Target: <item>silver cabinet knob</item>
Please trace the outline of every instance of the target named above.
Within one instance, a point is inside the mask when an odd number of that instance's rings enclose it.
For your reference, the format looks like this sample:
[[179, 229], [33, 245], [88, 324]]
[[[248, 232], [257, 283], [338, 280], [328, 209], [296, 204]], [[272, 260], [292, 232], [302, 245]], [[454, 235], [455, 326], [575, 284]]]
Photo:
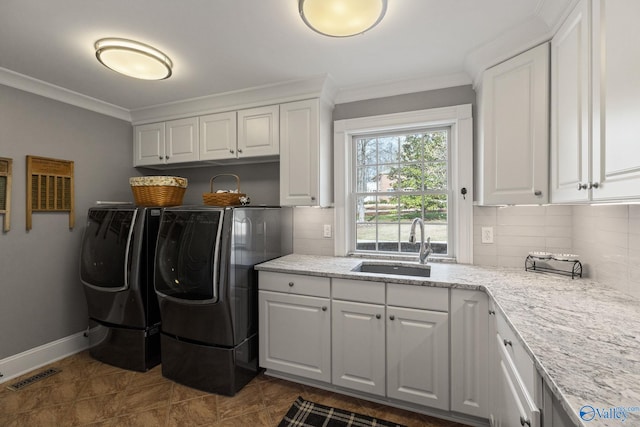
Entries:
[[316, 200], [316, 197], [315, 196], [311, 196], [311, 200], [314, 201]]
[[535, 190], [534, 193], [534, 195], [539, 197], [542, 196], [542, 191], [540, 190]]
[[395, 316], [394, 315], [390, 315], [389, 318], [391, 321], [395, 320]]
[[243, 150], [238, 148], [238, 150], [237, 148], [238, 153], [242, 153], [243, 151]]
[[381, 317], [381, 315], [380, 314], [376, 314], [375, 318], [376, 316], [376, 319], [380, 319]]
[[288, 283], [289, 287], [293, 287], [294, 286], [294, 282], [290, 282]]
[[165, 159], [169, 160], [167, 159], [171, 158], [167, 155], [166, 157], [165, 155]]
[[231, 154], [234, 154], [235, 152], [235, 150], [231, 149], [229, 150]]
[[512, 341], [510, 340], [504, 339], [503, 342], [505, 346], [511, 346], [512, 348], [513, 344], [512, 346]]
[[495, 310], [489, 310], [489, 315], [495, 315]]
[[528, 425], [526, 426], [531, 426], [531, 424], [530, 420], [527, 419], [522, 416], [520, 416], [520, 425], [523, 426]]
[[163, 156], [159, 156], [159, 159], [162, 160], [165, 158]]
[[588, 188], [587, 184], [578, 183], [578, 190], [586, 190]]
[[595, 189], [599, 188], [599, 184], [600, 183], [596, 182], [591, 183], [590, 181], [588, 189], [589, 188], [590, 189]]
[[323, 312], [326, 312], [327, 310], [327, 306], [323, 306], [322, 309]]

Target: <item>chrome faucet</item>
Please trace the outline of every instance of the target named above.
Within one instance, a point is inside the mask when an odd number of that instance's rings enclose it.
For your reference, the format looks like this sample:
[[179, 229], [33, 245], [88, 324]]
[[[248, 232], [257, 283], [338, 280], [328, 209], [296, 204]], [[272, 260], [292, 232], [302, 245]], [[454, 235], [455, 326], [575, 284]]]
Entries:
[[412, 223], [410, 231], [409, 242], [412, 243], [416, 243], [415, 229], [417, 224], [419, 224], [421, 237], [420, 243], [419, 260], [420, 264], [425, 264], [426, 259], [430, 254], [432, 250], [430, 242], [430, 237], [428, 237], [425, 243], [424, 223], [421, 218], [415, 218]]

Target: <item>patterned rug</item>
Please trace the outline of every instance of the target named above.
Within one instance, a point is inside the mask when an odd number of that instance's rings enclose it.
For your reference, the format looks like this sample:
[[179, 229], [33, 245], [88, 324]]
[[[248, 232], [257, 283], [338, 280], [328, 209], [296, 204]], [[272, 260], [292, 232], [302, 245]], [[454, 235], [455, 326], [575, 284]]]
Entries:
[[405, 426], [371, 417], [322, 405], [312, 402], [304, 400], [302, 397], [298, 397], [280, 423], [278, 427], [379, 427], [405, 427]]

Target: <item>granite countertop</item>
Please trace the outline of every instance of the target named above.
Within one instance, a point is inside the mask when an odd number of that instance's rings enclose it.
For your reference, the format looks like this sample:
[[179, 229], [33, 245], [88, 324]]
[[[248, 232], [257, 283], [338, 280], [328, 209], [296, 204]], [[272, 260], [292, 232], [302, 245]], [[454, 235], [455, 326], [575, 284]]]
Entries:
[[[256, 270], [399, 283], [411, 285], [485, 290], [503, 313], [533, 359], [537, 370], [577, 425], [600, 426], [640, 425], [640, 303], [629, 296], [588, 279], [577, 279], [549, 273], [526, 272], [522, 269], [497, 268], [441, 263], [431, 263], [431, 278], [409, 278], [350, 271], [363, 262], [363, 258], [314, 256], [293, 254], [258, 265]], [[632, 408], [626, 414], [626, 421], [599, 417], [584, 423], [579, 416], [580, 408], [586, 405], [602, 410], [613, 408]]]

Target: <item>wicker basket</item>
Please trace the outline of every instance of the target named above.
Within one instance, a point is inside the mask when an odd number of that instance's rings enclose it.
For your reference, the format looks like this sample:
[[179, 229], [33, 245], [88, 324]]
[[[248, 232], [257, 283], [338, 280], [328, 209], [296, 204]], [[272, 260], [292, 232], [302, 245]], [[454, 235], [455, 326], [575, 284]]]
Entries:
[[[231, 206], [244, 204], [240, 200], [246, 198], [246, 194], [240, 192], [240, 178], [234, 174], [220, 174], [211, 178], [210, 183], [210, 193], [203, 193], [203, 201], [205, 205], [218, 206]], [[236, 192], [222, 192], [220, 193], [214, 192], [213, 188], [214, 180], [222, 176], [230, 176], [236, 178]]]
[[136, 205], [141, 206], [149, 206], [164, 207], [181, 205], [187, 185], [187, 178], [168, 176], [145, 176], [143, 177], [132, 177], [129, 181], [133, 194]]

